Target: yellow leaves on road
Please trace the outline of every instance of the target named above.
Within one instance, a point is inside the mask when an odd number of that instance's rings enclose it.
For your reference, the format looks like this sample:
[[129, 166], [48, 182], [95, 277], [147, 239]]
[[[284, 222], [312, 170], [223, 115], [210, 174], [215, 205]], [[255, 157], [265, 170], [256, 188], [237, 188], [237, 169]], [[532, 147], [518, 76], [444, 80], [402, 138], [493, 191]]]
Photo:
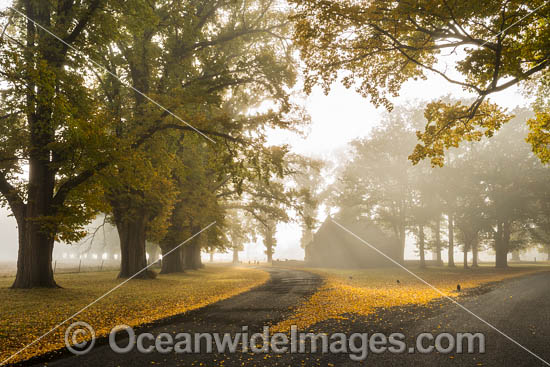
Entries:
[[[293, 324], [300, 330], [304, 330], [320, 322], [331, 319], [335, 320], [345, 319], [346, 315], [353, 314], [363, 316], [376, 314], [377, 309], [414, 304], [425, 304], [442, 296], [441, 294], [403, 270], [398, 268], [387, 268], [383, 269], [357, 269], [353, 270], [321, 269], [308, 269], [324, 277], [324, 285], [304, 303], [296, 309], [292, 317], [283, 321], [271, 328], [272, 333], [279, 331], [287, 332]], [[462, 291], [472, 289], [484, 284], [548, 269], [544, 267], [498, 269], [483, 267], [476, 269], [467, 269], [429, 268], [421, 270], [412, 269], [412, 271], [447, 296], [456, 298], [459, 294], [456, 290], [457, 284], [461, 285]]]
[[[266, 282], [269, 278], [268, 273], [259, 270], [218, 266], [210, 266], [201, 270], [172, 275], [160, 275], [154, 280], [132, 280], [92, 306], [74, 319], [69, 321], [50, 335], [13, 358], [10, 362], [20, 361], [64, 347], [64, 334], [68, 326], [74, 321], [85, 321], [95, 329], [96, 336], [107, 335], [114, 326], [121, 324], [135, 326], [196, 309], [233, 296]], [[0, 278], [0, 362], [4, 360], [39, 337], [76, 312], [120, 283], [115, 272], [63, 274], [56, 276], [57, 283], [65, 289], [48, 289], [14, 290], [8, 289], [14, 278]]]

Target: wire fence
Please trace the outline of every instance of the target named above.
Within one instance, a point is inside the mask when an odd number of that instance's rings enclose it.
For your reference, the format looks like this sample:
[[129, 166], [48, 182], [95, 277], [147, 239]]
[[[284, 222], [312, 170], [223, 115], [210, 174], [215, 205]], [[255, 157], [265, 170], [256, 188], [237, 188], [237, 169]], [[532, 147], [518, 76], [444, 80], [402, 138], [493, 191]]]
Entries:
[[[72, 260], [62, 259], [60, 260], [54, 260], [52, 263], [54, 274], [70, 274], [79, 273], [102, 272], [116, 271], [120, 270], [120, 260], [86, 259], [78, 259]], [[11, 262], [0, 262], [0, 277], [13, 277], [16, 273], [17, 265], [15, 261]]]

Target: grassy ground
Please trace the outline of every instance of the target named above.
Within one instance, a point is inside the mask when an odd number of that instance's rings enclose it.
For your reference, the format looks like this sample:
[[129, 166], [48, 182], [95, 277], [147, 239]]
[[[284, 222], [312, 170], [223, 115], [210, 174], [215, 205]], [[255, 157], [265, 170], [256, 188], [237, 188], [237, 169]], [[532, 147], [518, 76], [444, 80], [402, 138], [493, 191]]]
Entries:
[[[400, 268], [384, 268], [382, 269], [354, 269], [350, 270], [334, 269], [306, 269], [322, 276], [324, 280], [323, 286], [306, 302], [296, 310], [294, 316], [273, 327], [273, 331], [288, 331], [291, 325], [297, 325], [299, 330], [303, 330], [324, 320], [345, 320], [347, 315], [352, 314], [364, 316], [370, 316], [389, 307], [413, 304], [427, 304], [432, 301], [443, 296]], [[456, 290], [457, 284], [461, 284], [463, 294], [484, 284], [500, 281], [505, 279], [529, 274], [540, 271], [550, 271], [550, 266], [533, 265], [535, 266], [513, 266], [507, 269], [498, 269], [483, 266], [476, 269], [465, 269], [459, 268], [451, 269], [444, 267], [430, 267], [425, 269], [411, 268], [413, 272], [448, 296], [456, 298], [459, 294]]]
[[[134, 326], [188, 311], [235, 295], [267, 281], [269, 277], [267, 273], [259, 270], [221, 266], [208, 266], [204, 269], [175, 275], [160, 275], [156, 280], [133, 280], [127, 283], [39, 342], [13, 358], [10, 362], [15, 362], [64, 347], [64, 334], [68, 325], [75, 321], [86, 321], [95, 329], [96, 335], [106, 335], [116, 325], [123, 324]], [[48, 289], [16, 290], [8, 289], [14, 278], [0, 278], [0, 361], [4, 360], [121, 282], [116, 279], [117, 272], [96, 272], [98, 273], [62, 274], [56, 276], [56, 280], [63, 289]]]

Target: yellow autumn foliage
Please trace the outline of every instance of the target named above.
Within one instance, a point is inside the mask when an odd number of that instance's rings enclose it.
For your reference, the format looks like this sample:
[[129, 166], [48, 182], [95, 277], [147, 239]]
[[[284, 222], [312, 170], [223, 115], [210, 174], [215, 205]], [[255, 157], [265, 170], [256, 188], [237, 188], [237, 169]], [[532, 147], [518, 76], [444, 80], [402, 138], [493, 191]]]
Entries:
[[[363, 316], [374, 314], [378, 309], [415, 304], [423, 305], [443, 296], [441, 294], [402, 269], [394, 268], [356, 269], [352, 270], [330, 269], [307, 269], [323, 277], [324, 282], [320, 289], [294, 311], [293, 316], [279, 323], [271, 328], [272, 332], [287, 332], [293, 324], [300, 330], [304, 330], [320, 322], [331, 319], [342, 319], [351, 314]], [[460, 294], [456, 291], [457, 284], [461, 285], [463, 294], [469, 290], [485, 284], [544, 270], [548, 272], [548, 267], [539, 266], [518, 268], [498, 269], [483, 267], [476, 269], [456, 269], [440, 268], [412, 269], [413, 272], [447, 296], [455, 298]]]
[[[260, 270], [219, 266], [209, 266], [204, 269], [171, 275], [160, 275], [154, 280], [132, 280], [110, 294], [35, 344], [11, 359], [10, 363], [20, 361], [64, 347], [64, 333], [71, 322], [82, 321], [89, 323], [94, 329], [97, 336], [107, 335], [114, 326], [121, 324], [135, 326], [196, 309], [233, 296], [248, 290], [269, 280], [269, 274]], [[46, 289], [14, 290], [8, 288], [14, 280], [9, 277], [0, 278], [0, 360], [1, 362], [42, 335], [120, 283], [115, 272], [61, 274], [56, 276], [56, 280], [63, 289]]]

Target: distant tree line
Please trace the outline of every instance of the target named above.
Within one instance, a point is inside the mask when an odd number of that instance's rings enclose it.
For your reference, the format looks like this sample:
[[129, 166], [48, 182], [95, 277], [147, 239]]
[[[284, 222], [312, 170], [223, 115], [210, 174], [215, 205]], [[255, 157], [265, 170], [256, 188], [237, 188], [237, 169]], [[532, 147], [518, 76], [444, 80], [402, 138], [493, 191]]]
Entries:
[[524, 122], [534, 114], [526, 108], [513, 111], [515, 117], [491, 139], [463, 145], [450, 151], [443, 167], [431, 167], [427, 161], [413, 166], [407, 159], [416, 139], [415, 130], [425, 123], [420, 106], [399, 106], [366, 138], [352, 142], [350, 162], [335, 168], [336, 182], [326, 190], [327, 203], [340, 208], [341, 212], [358, 219], [373, 220], [399, 240], [401, 247], [399, 261], [404, 261], [405, 241], [409, 233], [415, 236], [421, 266], [425, 266], [427, 250], [434, 252], [438, 263], [442, 263], [442, 251], [447, 248], [449, 266], [455, 266], [454, 251], [458, 246], [464, 253], [464, 267], [468, 266], [467, 252], [473, 253], [473, 266], [478, 266], [478, 252], [488, 249], [494, 250], [496, 267], [507, 267], [507, 254], [538, 245], [550, 254], [550, 228], [548, 224], [550, 195], [550, 168], [543, 165], [531, 151], [526, 139], [528, 133]]

